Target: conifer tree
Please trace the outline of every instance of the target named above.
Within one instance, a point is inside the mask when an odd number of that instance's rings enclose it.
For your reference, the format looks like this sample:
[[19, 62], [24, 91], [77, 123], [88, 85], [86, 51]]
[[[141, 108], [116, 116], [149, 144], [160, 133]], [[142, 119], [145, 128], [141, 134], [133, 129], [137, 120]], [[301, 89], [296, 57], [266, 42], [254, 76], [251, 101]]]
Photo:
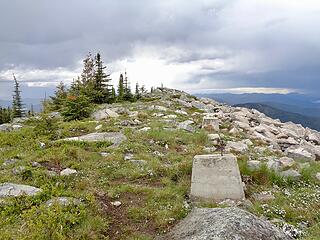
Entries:
[[136, 99], [140, 99], [141, 98], [139, 86], [138, 81], [136, 84], [135, 93], [135, 97]]
[[123, 100], [124, 94], [124, 81], [123, 74], [121, 73], [119, 78], [118, 91], [117, 89], [118, 93], [118, 100], [121, 101]]
[[111, 102], [115, 102], [116, 100], [116, 93], [114, 88], [112, 85], [112, 91], [111, 98]]
[[95, 74], [95, 63], [93, 58], [92, 57], [91, 53], [89, 53], [85, 59], [83, 61], [84, 65], [81, 76], [81, 82], [83, 86], [87, 86], [88, 84], [94, 80]]
[[124, 83], [124, 94], [123, 99], [127, 101], [131, 101], [133, 97], [133, 95], [132, 95], [129, 81], [128, 80], [127, 73], [125, 70]]
[[23, 106], [21, 96], [20, 86], [14, 74], [13, 73], [14, 85], [13, 97], [12, 110], [12, 114], [14, 118], [17, 117], [21, 117], [25, 116], [25, 111], [23, 108]]
[[61, 109], [66, 99], [67, 95], [66, 87], [65, 86], [63, 82], [61, 81], [57, 87], [56, 86], [55, 96], [51, 97], [54, 110], [58, 110]]
[[100, 53], [97, 53], [97, 54], [95, 58], [95, 74], [93, 90], [94, 90], [93, 94], [94, 98], [93, 101], [96, 103], [103, 103], [111, 101], [112, 95], [112, 85], [108, 84], [111, 80], [110, 78], [110, 74], [106, 74], [105, 71], [106, 68], [103, 64]]

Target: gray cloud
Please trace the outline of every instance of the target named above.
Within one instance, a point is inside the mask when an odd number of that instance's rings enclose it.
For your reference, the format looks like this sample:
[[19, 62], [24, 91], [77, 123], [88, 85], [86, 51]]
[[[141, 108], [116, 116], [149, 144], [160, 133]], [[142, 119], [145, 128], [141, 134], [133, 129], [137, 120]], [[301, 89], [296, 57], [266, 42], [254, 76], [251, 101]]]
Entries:
[[[311, 0], [307, 5], [298, 0], [268, 1], [230, 0], [203, 0], [199, 1], [165, 0], [161, 1], [139, 0], [114, 1], [110, 0], [67, 0], [1, 0], [0, 8], [0, 93], [4, 96], [9, 85], [7, 71], [19, 71], [24, 86], [31, 86], [30, 82], [55, 82], [66, 79], [70, 82], [72, 73], [78, 74], [81, 60], [89, 51], [93, 52], [100, 51], [109, 65], [110, 71], [118, 71], [125, 64], [120, 64], [121, 60], [127, 59], [129, 63], [138, 62], [142, 55], [160, 60], [165, 64], [174, 68], [165, 68], [176, 72], [177, 80], [173, 77], [165, 83], [173, 87], [186, 89], [255, 87], [260, 88], [281, 88], [296, 89], [303, 92], [315, 93], [320, 87], [320, 30], [317, 25], [320, 20], [320, 2]], [[37, 76], [30, 74], [33, 69], [41, 70]], [[56, 74], [62, 67], [65, 74]]]

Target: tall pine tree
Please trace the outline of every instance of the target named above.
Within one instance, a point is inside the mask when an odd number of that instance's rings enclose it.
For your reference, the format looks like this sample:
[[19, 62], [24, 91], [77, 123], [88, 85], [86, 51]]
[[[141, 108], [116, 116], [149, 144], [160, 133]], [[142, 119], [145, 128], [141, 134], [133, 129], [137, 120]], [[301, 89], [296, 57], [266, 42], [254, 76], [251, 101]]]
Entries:
[[12, 114], [14, 118], [17, 117], [21, 117], [25, 116], [25, 111], [23, 107], [21, 96], [20, 86], [14, 74], [13, 73], [14, 85], [13, 97], [12, 110]]
[[133, 99], [133, 95], [132, 95], [129, 81], [128, 80], [127, 73], [125, 70], [124, 83], [124, 94], [123, 99], [127, 101], [131, 101]]
[[141, 98], [139, 86], [138, 81], [136, 84], [135, 93], [135, 97], [136, 99], [140, 99]]
[[121, 101], [123, 100], [124, 92], [124, 81], [123, 74], [121, 73], [119, 78], [119, 82], [117, 92], [118, 90], [118, 100]]
[[67, 95], [66, 87], [62, 81], [61, 81], [57, 87], [56, 86], [55, 96], [50, 96], [51, 100], [52, 100], [53, 108], [54, 110], [58, 110], [61, 109], [66, 99]]
[[106, 67], [103, 64], [100, 53], [97, 53], [96, 57], [95, 58], [95, 73], [93, 89], [94, 90], [93, 94], [94, 98], [93, 101], [96, 103], [101, 103], [110, 102], [112, 98], [112, 85], [109, 84], [110, 80], [111, 82], [110, 75], [111, 74], [106, 74], [105, 71]]

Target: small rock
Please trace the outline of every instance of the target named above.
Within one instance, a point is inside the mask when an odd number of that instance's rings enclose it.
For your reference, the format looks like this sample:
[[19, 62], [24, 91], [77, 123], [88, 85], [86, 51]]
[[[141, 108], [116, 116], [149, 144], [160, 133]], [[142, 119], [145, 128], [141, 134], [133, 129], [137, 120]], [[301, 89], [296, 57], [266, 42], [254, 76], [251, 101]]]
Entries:
[[97, 126], [96, 125], [95, 130], [98, 130], [102, 128], [102, 124], [101, 124]]
[[67, 176], [72, 175], [77, 173], [77, 170], [68, 168], [65, 169], [60, 172], [60, 176]]
[[268, 192], [263, 192], [259, 193], [253, 194], [253, 198], [258, 201], [270, 201], [275, 199], [274, 195], [272, 193]]
[[317, 172], [315, 176], [316, 178], [316, 179], [320, 181], [320, 172], [319, 172], [318, 173]]
[[190, 125], [194, 123], [194, 122], [190, 120], [186, 120], [186, 121], [179, 123], [177, 127], [180, 129], [181, 129], [185, 130], [189, 132], [193, 132], [195, 131], [193, 127], [191, 126]]
[[207, 153], [212, 153], [216, 151], [216, 147], [205, 147], [204, 146], [203, 151]]
[[20, 166], [16, 168], [15, 168], [12, 170], [13, 174], [17, 175], [25, 171], [26, 169], [26, 167], [24, 166]]
[[100, 152], [100, 154], [102, 157], [106, 157], [110, 155], [110, 153], [106, 152]]
[[282, 172], [280, 172], [280, 176], [287, 178], [292, 178], [296, 180], [298, 180], [301, 176], [301, 174], [295, 170], [290, 169]]
[[49, 176], [47, 177], [54, 177], [58, 176], [57, 172], [49, 170], [45, 173]]
[[127, 153], [126, 155], [125, 153], [124, 160], [126, 160], [127, 161], [132, 159], [134, 156], [133, 154]]
[[41, 164], [37, 162], [32, 162], [32, 167], [41, 167]]
[[150, 128], [152, 127], [145, 127], [140, 129], [139, 128], [138, 132], [146, 132], [152, 129]]
[[13, 164], [17, 162], [17, 159], [9, 159], [5, 161], [2, 165], [4, 166], [8, 166]]
[[282, 167], [284, 168], [291, 167], [293, 166], [295, 162], [292, 158], [287, 157], [283, 157], [278, 160], [281, 166]]
[[112, 204], [112, 205], [116, 207], [119, 207], [123, 204], [119, 201], [115, 201], [110, 203]]
[[220, 138], [219, 134], [208, 134], [208, 139], [211, 141], [216, 141], [220, 139]]
[[262, 164], [260, 161], [255, 160], [251, 160], [247, 162], [248, 168], [251, 170], [256, 170], [260, 168]]
[[41, 149], [44, 149], [46, 145], [44, 144], [46, 143], [40, 142], [40, 144], [39, 144]]
[[188, 113], [184, 111], [180, 110], [176, 110], [175, 113], [183, 115], [188, 115]]
[[248, 146], [245, 144], [241, 142], [233, 142], [231, 141], [227, 143], [226, 148], [227, 151], [233, 150], [234, 151], [242, 153], [246, 152], [248, 150]]

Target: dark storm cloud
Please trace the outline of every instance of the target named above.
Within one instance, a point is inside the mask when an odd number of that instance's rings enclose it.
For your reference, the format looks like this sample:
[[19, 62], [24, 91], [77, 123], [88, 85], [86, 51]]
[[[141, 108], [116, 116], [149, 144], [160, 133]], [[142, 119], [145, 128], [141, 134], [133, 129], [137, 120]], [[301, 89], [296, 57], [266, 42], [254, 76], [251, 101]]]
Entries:
[[[227, 1], [217, 0], [196, 0], [192, 1], [170, 0], [155, 1], [147, 0], [128, 0], [124, 1], [104, 0], [54, 0], [0, 0], [0, 86], [3, 90], [11, 83], [2, 81], [7, 79], [7, 70], [17, 70], [24, 82], [42, 82], [58, 81], [62, 76], [51, 76], [50, 71], [56, 72], [61, 66], [68, 77], [79, 70], [79, 61], [89, 52], [101, 51], [107, 63], [112, 64], [123, 59], [133, 62], [145, 52], [152, 52], [151, 56], [164, 60], [168, 65], [181, 66], [195, 70], [178, 83], [192, 84], [196, 88], [208, 88], [261, 87], [295, 89], [306, 92], [313, 92], [320, 87], [320, 30], [317, 25], [320, 20], [320, 3], [312, 0], [306, 4], [299, 0], [267, 1], [231, 0]], [[49, 73], [40, 72], [37, 77], [29, 73], [33, 69], [42, 69]], [[170, 84], [178, 88], [185, 88], [183, 86]], [[0, 95], [5, 93], [0, 88]]]

